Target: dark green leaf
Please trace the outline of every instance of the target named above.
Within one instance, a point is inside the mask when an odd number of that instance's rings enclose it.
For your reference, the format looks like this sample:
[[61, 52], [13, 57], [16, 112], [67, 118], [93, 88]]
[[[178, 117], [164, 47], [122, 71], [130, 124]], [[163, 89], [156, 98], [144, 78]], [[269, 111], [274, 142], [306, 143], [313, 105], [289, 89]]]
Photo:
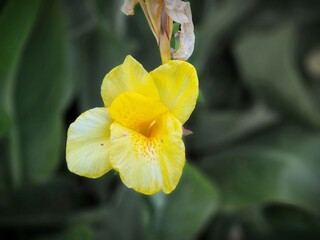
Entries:
[[[69, 179], [65, 177], [56, 177], [56, 178], [46, 182], [25, 186], [25, 187], [13, 192], [2, 198], [0, 205], [0, 225], [10, 225], [14, 226], [14, 224], [21, 225], [23, 224], [32, 226], [38, 224], [48, 225], [56, 223], [55, 218], [59, 218], [59, 215], [66, 215], [73, 211], [81, 209], [85, 203], [84, 200], [85, 195], [74, 179]], [[33, 220], [28, 219], [33, 216], [43, 220], [41, 223]], [[54, 215], [57, 217], [50, 219], [50, 216]], [[16, 223], [13, 219], [17, 219]]]
[[74, 69], [77, 71], [73, 74], [80, 84], [79, 95], [82, 105], [81, 109], [84, 110], [103, 105], [102, 99], [100, 94], [101, 90], [101, 84], [104, 77], [113, 67], [122, 64], [126, 55], [129, 54], [129, 49], [133, 47], [127, 44], [118, 36], [113, 34], [112, 30], [106, 25], [101, 24], [95, 28], [84, 38], [76, 41], [76, 45], [74, 63]]
[[22, 231], [25, 229], [33, 230], [41, 228], [69, 226], [80, 224], [88, 224], [105, 221], [109, 212], [105, 205], [99, 206], [89, 206], [86, 201], [87, 193], [83, 191], [82, 186], [73, 179], [58, 176], [54, 179], [49, 181], [27, 186], [4, 197], [2, 197], [0, 205], [0, 230], [5, 229], [14, 229], [17, 231]]
[[216, 54], [221, 50], [223, 45], [229, 40], [231, 36], [253, 13], [257, 13], [261, 6], [263, 1], [257, 0], [248, 0], [239, 2], [235, 0], [229, 0], [225, 1], [207, 1], [207, 5], [203, 13], [203, 17], [204, 19], [202, 25], [196, 28], [196, 35], [197, 37], [194, 55], [193, 58], [197, 69], [202, 74], [208, 62], [209, 62], [210, 56]]
[[293, 22], [289, 22], [269, 30], [250, 32], [244, 33], [242, 37], [237, 42], [235, 46], [235, 53], [243, 78], [256, 95], [269, 103], [284, 115], [293, 117], [299, 120], [314, 126], [320, 127], [320, 115], [319, 108], [313, 98], [306, 86], [302, 77], [298, 70], [295, 60], [295, 45], [296, 34]]
[[270, 134], [264, 135], [238, 147], [230, 148], [223, 153], [216, 156], [212, 156], [204, 158], [204, 170], [211, 174], [212, 179], [216, 181], [223, 194], [223, 209], [230, 210], [255, 206], [269, 202], [279, 202], [295, 204], [303, 207], [309, 210], [320, 210], [320, 192], [318, 186], [320, 165], [318, 160], [320, 156], [319, 143], [320, 145], [320, 134], [312, 133], [293, 127], [275, 130]]
[[98, 17], [95, 10], [94, 6], [93, 1], [81, 0], [76, 1], [76, 2], [72, 0], [65, 0], [63, 1], [62, 1], [64, 8], [66, 12], [66, 18], [69, 37], [72, 39], [76, 39], [82, 36], [87, 33], [91, 30], [97, 25], [98, 21]]
[[109, 214], [101, 226], [99, 233], [96, 237], [96, 239], [100, 239], [102, 240], [107, 238], [114, 239], [121, 239], [125, 240], [138, 239], [145, 239], [145, 232], [146, 222], [148, 219], [148, 214], [146, 204], [144, 200], [142, 195], [132, 190], [125, 187], [126, 186], [121, 186], [116, 193], [115, 197], [110, 205], [110, 209]]
[[200, 171], [188, 164], [184, 167], [184, 171], [180, 182], [176, 189], [169, 195], [158, 194], [154, 196], [154, 202], [156, 205], [154, 218], [151, 222], [156, 225], [157, 223], [155, 235], [160, 239], [196, 239], [201, 230], [204, 228], [207, 222], [212, 216], [218, 208], [218, 194], [217, 190]]
[[[297, 207], [292, 205], [276, 204], [271, 204], [263, 209], [263, 213], [266, 219], [273, 229], [279, 232], [289, 232], [293, 234], [309, 233], [311, 229], [311, 232], [317, 230], [316, 217], [311, 215], [311, 214], [303, 209]], [[318, 231], [319, 233], [319, 228]]]
[[13, 127], [6, 139], [1, 142], [1, 155], [3, 163], [6, 162], [6, 171], [4, 171], [7, 179], [10, 179], [9, 184], [16, 187], [20, 185], [22, 172], [21, 162], [19, 158], [19, 145], [16, 124], [16, 116], [14, 102], [14, 92], [15, 82], [19, 64], [23, 50], [29, 37], [30, 33], [36, 19], [41, 4], [41, 0], [34, 0], [28, 1], [28, 3], [16, 0], [6, 2], [0, 16], [0, 53], [0, 106], [2, 106], [11, 119]]
[[32, 0], [28, 1], [28, 3], [17, 0], [9, 0], [6, 4], [0, 15], [0, 32], [1, 36], [0, 41], [0, 89], [2, 89], [4, 84], [9, 81], [13, 81], [16, 71], [17, 66], [24, 46], [35, 21], [38, 11], [40, 6], [41, 0]]
[[0, 138], [5, 135], [8, 131], [11, 125], [11, 121], [10, 118], [6, 112], [0, 107]]
[[194, 114], [193, 119], [194, 123], [191, 127], [193, 132], [193, 135], [186, 139], [190, 148], [200, 151], [209, 151], [218, 150], [229, 144], [240, 140], [277, 122], [278, 118], [272, 111], [268, 110], [265, 106], [258, 104], [251, 109], [246, 111], [210, 111], [199, 108]]
[[29, 181], [40, 180], [48, 177], [56, 170], [62, 155], [62, 114], [64, 101], [64, 97], [66, 93], [65, 84], [68, 79], [67, 68], [68, 58], [66, 50], [67, 44], [64, 21], [62, 11], [58, 1], [51, 0], [45, 2], [42, 7], [36, 26], [29, 41], [21, 61], [21, 67], [18, 76], [16, 86], [15, 97], [16, 113], [21, 155], [25, 177]]
[[34, 240], [95, 240], [94, 235], [92, 228], [88, 225], [82, 224], [77, 224], [73, 226], [72, 226], [66, 230], [60, 233], [52, 233], [46, 234], [40, 237], [38, 237]]

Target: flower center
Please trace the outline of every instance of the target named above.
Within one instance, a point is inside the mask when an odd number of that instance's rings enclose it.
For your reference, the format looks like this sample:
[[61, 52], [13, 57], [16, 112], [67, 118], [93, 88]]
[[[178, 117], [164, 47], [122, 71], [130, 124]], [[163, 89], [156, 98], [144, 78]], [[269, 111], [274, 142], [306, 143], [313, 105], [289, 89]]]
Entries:
[[157, 124], [157, 119], [155, 119], [150, 122], [141, 124], [137, 129], [133, 129], [135, 130], [141, 134], [148, 138], [150, 138], [154, 136], [159, 124]]
[[126, 92], [118, 96], [110, 106], [110, 114], [113, 119], [125, 127], [129, 128], [149, 138], [155, 136], [157, 130], [161, 125], [158, 120], [160, 116], [169, 111], [162, 103], [158, 101], [141, 95], [136, 93]]

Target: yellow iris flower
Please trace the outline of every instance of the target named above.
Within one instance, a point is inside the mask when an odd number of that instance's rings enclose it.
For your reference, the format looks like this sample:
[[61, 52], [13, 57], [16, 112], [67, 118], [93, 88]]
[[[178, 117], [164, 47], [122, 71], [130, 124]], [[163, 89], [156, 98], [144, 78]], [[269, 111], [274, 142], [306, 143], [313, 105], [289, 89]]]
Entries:
[[100, 177], [112, 169], [118, 171], [121, 179], [126, 186], [144, 194], [153, 194], [161, 190], [166, 193], [172, 192], [180, 179], [185, 162], [185, 148], [182, 140], [183, 130], [182, 126], [187, 121], [195, 107], [198, 94], [198, 80], [195, 68], [187, 62], [176, 60], [172, 60], [162, 65], [149, 73], [132, 56], [127, 56], [123, 64], [114, 68], [105, 77], [102, 84], [101, 91], [104, 107], [91, 109], [81, 114], [70, 126], [68, 132], [66, 152], [67, 165], [70, 171], [79, 175], [91, 178]]

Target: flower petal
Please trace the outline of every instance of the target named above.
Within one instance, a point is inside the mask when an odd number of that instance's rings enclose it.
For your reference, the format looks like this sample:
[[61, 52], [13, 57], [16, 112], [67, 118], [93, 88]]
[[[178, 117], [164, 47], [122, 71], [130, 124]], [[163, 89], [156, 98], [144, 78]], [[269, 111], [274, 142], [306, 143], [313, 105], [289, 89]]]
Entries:
[[124, 92], [135, 92], [145, 96], [150, 97], [154, 99], [159, 99], [159, 95], [156, 87], [153, 80], [148, 73], [139, 62], [129, 55], [125, 59], [124, 63], [116, 67], [107, 74], [104, 79], [101, 88], [101, 93], [105, 106], [109, 107], [115, 98]]
[[174, 59], [183, 60], [187, 60], [192, 54], [194, 49], [195, 39], [194, 28], [192, 20], [192, 15], [191, 10], [190, 3], [179, 0], [165, 0], [165, 8], [167, 13], [171, 18], [174, 21], [181, 24], [181, 31], [178, 32], [177, 36], [180, 42], [180, 46], [178, 50], [172, 54]]
[[111, 169], [111, 166], [109, 158], [110, 140], [110, 131], [111, 119], [107, 108], [95, 108], [82, 113], [70, 126], [68, 132], [66, 151], [67, 166], [70, 171], [79, 175], [91, 178], [96, 178], [102, 176]]
[[124, 2], [121, 8], [121, 11], [127, 15], [134, 15], [134, 8], [135, 6], [138, 2], [138, 0], [124, 0]]
[[164, 1], [165, 5], [165, 9], [167, 13], [173, 21], [180, 23], [180, 24], [185, 23], [189, 21], [189, 17], [186, 9], [191, 7], [189, 2], [185, 2], [181, 0], [166, 0]]
[[110, 107], [110, 114], [113, 119], [124, 126], [139, 132], [142, 133], [147, 134], [151, 126], [150, 125], [159, 115], [165, 112], [168, 112], [168, 109], [160, 102], [146, 97], [139, 94], [130, 92], [122, 93], [122, 94], [114, 100]]
[[194, 67], [190, 64], [186, 62], [177, 60], [173, 60], [153, 70], [150, 74], [154, 80], [159, 92], [160, 96], [160, 101], [165, 104], [168, 108], [181, 122], [183, 124], [187, 121], [195, 107], [196, 102], [198, 95], [198, 79], [196, 71]]
[[162, 115], [157, 121], [151, 138], [148, 138], [116, 122], [111, 125], [111, 150], [110, 155], [113, 166], [120, 174], [121, 179], [126, 186], [144, 194], [154, 194], [162, 189], [165, 193], [169, 193], [173, 191], [178, 183], [181, 176], [183, 167], [185, 163], [185, 150], [182, 138], [182, 128], [181, 123], [169, 112]]

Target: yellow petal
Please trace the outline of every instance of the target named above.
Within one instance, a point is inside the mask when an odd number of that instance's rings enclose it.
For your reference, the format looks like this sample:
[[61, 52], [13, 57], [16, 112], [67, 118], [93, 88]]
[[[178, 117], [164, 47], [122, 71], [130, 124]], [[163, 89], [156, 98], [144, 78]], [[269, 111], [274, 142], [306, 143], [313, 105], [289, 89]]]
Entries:
[[156, 87], [153, 80], [148, 73], [139, 62], [137, 62], [132, 56], [127, 56], [123, 64], [116, 67], [107, 74], [104, 79], [101, 88], [101, 93], [105, 106], [109, 107], [115, 98], [124, 92], [135, 92], [150, 98], [159, 99], [159, 95]]
[[161, 114], [169, 110], [159, 101], [154, 100], [151, 98], [146, 97], [139, 94], [130, 92], [125, 92], [127, 93], [123, 93], [114, 100], [110, 107], [110, 114], [112, 118], [117, 122], [128, 128], [132, 129], [143, 134], [147, 136], [151, 127], [154, 123], [154, 120]]
[[121, 179], [126, 186], [144, 194], [154, 194], [162, 189], [165, 193], [169, 193], [173, 191], [177, 185], [181, 176], [183, 167], [185, 163], [185, 150], [182, 138], [182, 127], [180, 122], [170, 113], [165, 113], [157, 119], [150, 138], [140, 134], [115, 122], [111, 126], [111, 150], [110, 154], [112, 165], [119, 173]]
[[95, 108], [82, 113], [70, 126], [68, 132], [66, 151], [67, 166], [70, 171], [79, 175], [91, 178], [96, 178], [102, 176], [111, 169], [109, 156], [110, 142], [110, 131], [111, 119], [108, 110], [105, 108]]
[[160, 96], [160, 101], [165, 104], [168, 108], [181, 122], [183, 124], [187, 121], [195, 107], [196, 102], [198, 95], [198, 80], [196, 71], [194, 67], [190, 64], [186, 62], [177, 60], [173, 60], [159, 67], [151, 72], [150, 74], [154, 80], [159, 92]]

